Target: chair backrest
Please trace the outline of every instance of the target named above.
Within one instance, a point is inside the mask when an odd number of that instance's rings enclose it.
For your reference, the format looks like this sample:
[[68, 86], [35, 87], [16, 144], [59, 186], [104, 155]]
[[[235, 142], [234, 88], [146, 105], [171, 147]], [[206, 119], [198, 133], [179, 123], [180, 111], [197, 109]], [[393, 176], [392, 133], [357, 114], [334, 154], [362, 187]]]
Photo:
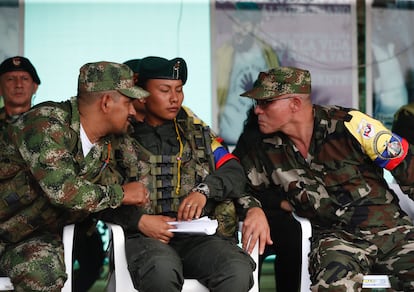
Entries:
[[[128, 270], [125, 252], [125, 239], [122, 227], [118, 225], [110, 223], [106, 223], [111, 234], [113, 257], [114, 270], [110, 277], [107, 289], [108, 292], [126, 292], [137, 291], [134, 287]], [[195, 279], [185, 279], [182, 291], [185, 292], [208, 292], [208, 289]], [[254, 272], [254, 285], [249, 292], [259, 292], [258, 275], [258, 267]], [[258, 245], [257, 243], [251, 255], [258, 265]], [[241, 231], [241, 224], [239, 227]]]

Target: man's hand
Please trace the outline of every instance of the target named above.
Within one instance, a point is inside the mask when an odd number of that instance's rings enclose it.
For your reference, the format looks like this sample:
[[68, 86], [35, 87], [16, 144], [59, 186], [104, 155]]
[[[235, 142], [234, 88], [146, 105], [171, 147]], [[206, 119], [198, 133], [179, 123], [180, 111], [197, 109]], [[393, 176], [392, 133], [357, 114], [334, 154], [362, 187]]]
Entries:
[[176, 227], [166, 223], [168, 222], [175, 221], [175, 218], [170, 217], [161, 215], [150, 215], [146, 214], [141, 217], [138, 224], [138, 228], [143, 234], [147, 236], [158, 240], [166, 244], [168, 244], [170, 240], [174, 235], [169, 229], [172, 229]]
[[124, 196], [121, 204], [128, 205], [145, 206], [149, 201], [149, 192], [145, 186], [145, 185], [139, 182], [133, 182], [125, 184], [121, 187], [123, 188]]
[[179, 207], [177, 214], [177, 219], [180, 221], [184, 221], [191, 220], [195, 218], [197, 219], [200, 218], [203, 209], [206, 204], [207, 200], [206, 196], [204, 194], [197, 192], [191, 192], [188, 196], [184, 198]]
[[242, 248], [250, 254], [253, 250], [253, 249], [259, 239], [259, 253], [261, 256], [264, 252], [266, 244], [271, 246], [273, 243], [270, 236], [270, 228], [266, 217], [262, 209], [258, 207], [254, 207], [248, 210], [245, 220], [243, 221], [242, 236]]

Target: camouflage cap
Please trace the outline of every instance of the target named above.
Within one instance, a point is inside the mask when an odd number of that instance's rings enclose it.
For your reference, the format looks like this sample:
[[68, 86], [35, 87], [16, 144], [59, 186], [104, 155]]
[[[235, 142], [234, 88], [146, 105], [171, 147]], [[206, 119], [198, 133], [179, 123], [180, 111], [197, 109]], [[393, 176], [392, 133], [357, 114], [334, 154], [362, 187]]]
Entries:
[[187, 66], [185, 60], [181, 58], [175, 58], [170, 60], [160, 57], [151, 56], [141, 59], [139, 67], [138, 83], [141, 87], [148, 79], [162, 79], [177, 80], [181, 80], [183, 85], [186, 83], [187, 77]]
[[8, 72], [17, 71], [24, 71], [29, 73], [33, 80], [36, 84], [40, 85], [40, 80], [35, 68], [34, 67], [31, 62], [27, 58], [20, 56], [17, 56], [6, 59], [0, 65], [0, 75], [1, 75]]
[[80, 68], [80, 72], [78, 80], [78, 93], [89, 92], [96, 92], [110, 90], [115, 90], [128, 97], [141, 99], [146, 97], [150, 94], [143, 89], [134, 85], [133, 74], [132, 70], [127, 65], [103, 61], [85, 64]]
[[268, 99], [286, 94], [296, 93], [307, 94], [311, 93], [311, 76], [309, 71], [292, 67], [277, 67], [265, 72], [260, 72], [257, 79], [254, 84], [253, 89], [245, 92], [240, 95], [246, 97], [263, 100]]

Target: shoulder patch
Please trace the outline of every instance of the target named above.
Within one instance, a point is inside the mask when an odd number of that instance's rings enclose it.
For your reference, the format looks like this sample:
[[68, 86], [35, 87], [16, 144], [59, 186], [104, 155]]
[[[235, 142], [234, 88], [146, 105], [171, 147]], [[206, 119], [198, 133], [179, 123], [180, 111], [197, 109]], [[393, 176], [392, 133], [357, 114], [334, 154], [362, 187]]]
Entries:
[[344, 123], [349, 132], [354, 136], [361, 145], [366, 154], [379, 166], [388, 170], [392, 170], [406, 157], [409, 145], [406, 139], [403, 138], [392, 132], [388, 129], [379, 121], [359, 111], [350, 111], [349, 114], [352, 118]]

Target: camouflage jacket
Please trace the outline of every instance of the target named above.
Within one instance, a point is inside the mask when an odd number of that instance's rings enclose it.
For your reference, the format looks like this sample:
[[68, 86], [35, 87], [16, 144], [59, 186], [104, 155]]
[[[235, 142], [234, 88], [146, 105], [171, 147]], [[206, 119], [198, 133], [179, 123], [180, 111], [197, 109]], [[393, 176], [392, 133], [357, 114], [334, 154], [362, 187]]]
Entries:
[[[235, 157], [224, 148], [215, 134], [187, 108], [183, 107], [177, 116], [176, 124], [172, 121], [157, 127], [152, 127], [144, 123], [136, 123], [132, 136], [136, 139], [139, 158], [139, 180], [149, 187], [152, 206], [148, 209], [124, 206], [118, 210], [112, 210], [110, 215], [105, 215], [106, 219], [122, 225], [130, 232], [136, 232], [140, 217], [144, 214], [173, 213], [177, 211], [181, 200], [188, 194], [195, 185], [202, 182], [208, 185], [210, 190], [210, 197], [205, 208], [205, 214], [214, 217], [220, 217], [223, 212], [236, 212], [235, 208], [245, 211], [252, 207], [260, 207], [260, 203], [255, 199], [244, 194], [246, 180], [241, 166]], [[180, 155], [180, 146], [176, 136], [178, 130], [182, 143], [182, 154]], [[230, 200], [235, 198], [237, 207]], [[237, 219], [232, 219], [232, 225], [236, 223]], [[216, 205], [222, 201], [221, 207]], [[243, 211], [238, 216], [243, 217]], [[177, 166], [179, 161], [182, 166]], [[234, 226], [233, 231], [238, 226]], [[229, 234], [233, 232], [225, 232]]]
[[88, 213], [96, 212], [109, 207], [114, 208], [120, 206], [123, 196], [123, 192], [120, 185], [123, 181], [123, 177], [136, 176], [136, 153], [132, 146], [131, 141], [127, 136], [119, 137], [108, 136], [97, 143], [84, 158], [80, 137], [80, 120], [76, 98], [62, 103], [49, 102], [37, 106], [25, 113], [15, 122], [7, 126], [7, 133], [2, 125], [0, 187], [2, 200], [0, 202], [0, 240], [6, 242], [16, 242], [36, 231], [46, 229], [51, 232], [56, 232], [64, 225], [86, 217]]
[[[262, 194], [261, 201], [265, 210], [271, 204], [279, 204], [281, 199], [288, 199], [298, 214], [310, 219], [315, 230], [322, 230], [339, 228], [352, 230], [369, 228], [370, 229], [394, 227], [399, 224], [412, 224], [398, 205], [398, 199], [383, 177], [383, 166], [389, 169], [402, 187], [413, 199], [414, 191], [414, 172], [413, 147], [402, 140], [403, 149], [398, 153], [391, 154], [392, 158], [387, 158], [387, 151], [392, 153], [391, 141], [381, 141], [383, 136], [394, 140], [390, 131], [373, 119], [357, 111], [336, 107], [325, 107], [314, 105], [314, 130], [308, 155], [303, 157], [289, 138], [280, 131], [270, 135], [257, 134], [257, 142], [248, 147], [244, 147], [246, 151], [239, 151], [239, 157], [247, 175], [250, 192], [254, 194]], [[385, 146], [384, 152], [372, 150]], [[371, 144], [379, 142], [375, 147]]]

